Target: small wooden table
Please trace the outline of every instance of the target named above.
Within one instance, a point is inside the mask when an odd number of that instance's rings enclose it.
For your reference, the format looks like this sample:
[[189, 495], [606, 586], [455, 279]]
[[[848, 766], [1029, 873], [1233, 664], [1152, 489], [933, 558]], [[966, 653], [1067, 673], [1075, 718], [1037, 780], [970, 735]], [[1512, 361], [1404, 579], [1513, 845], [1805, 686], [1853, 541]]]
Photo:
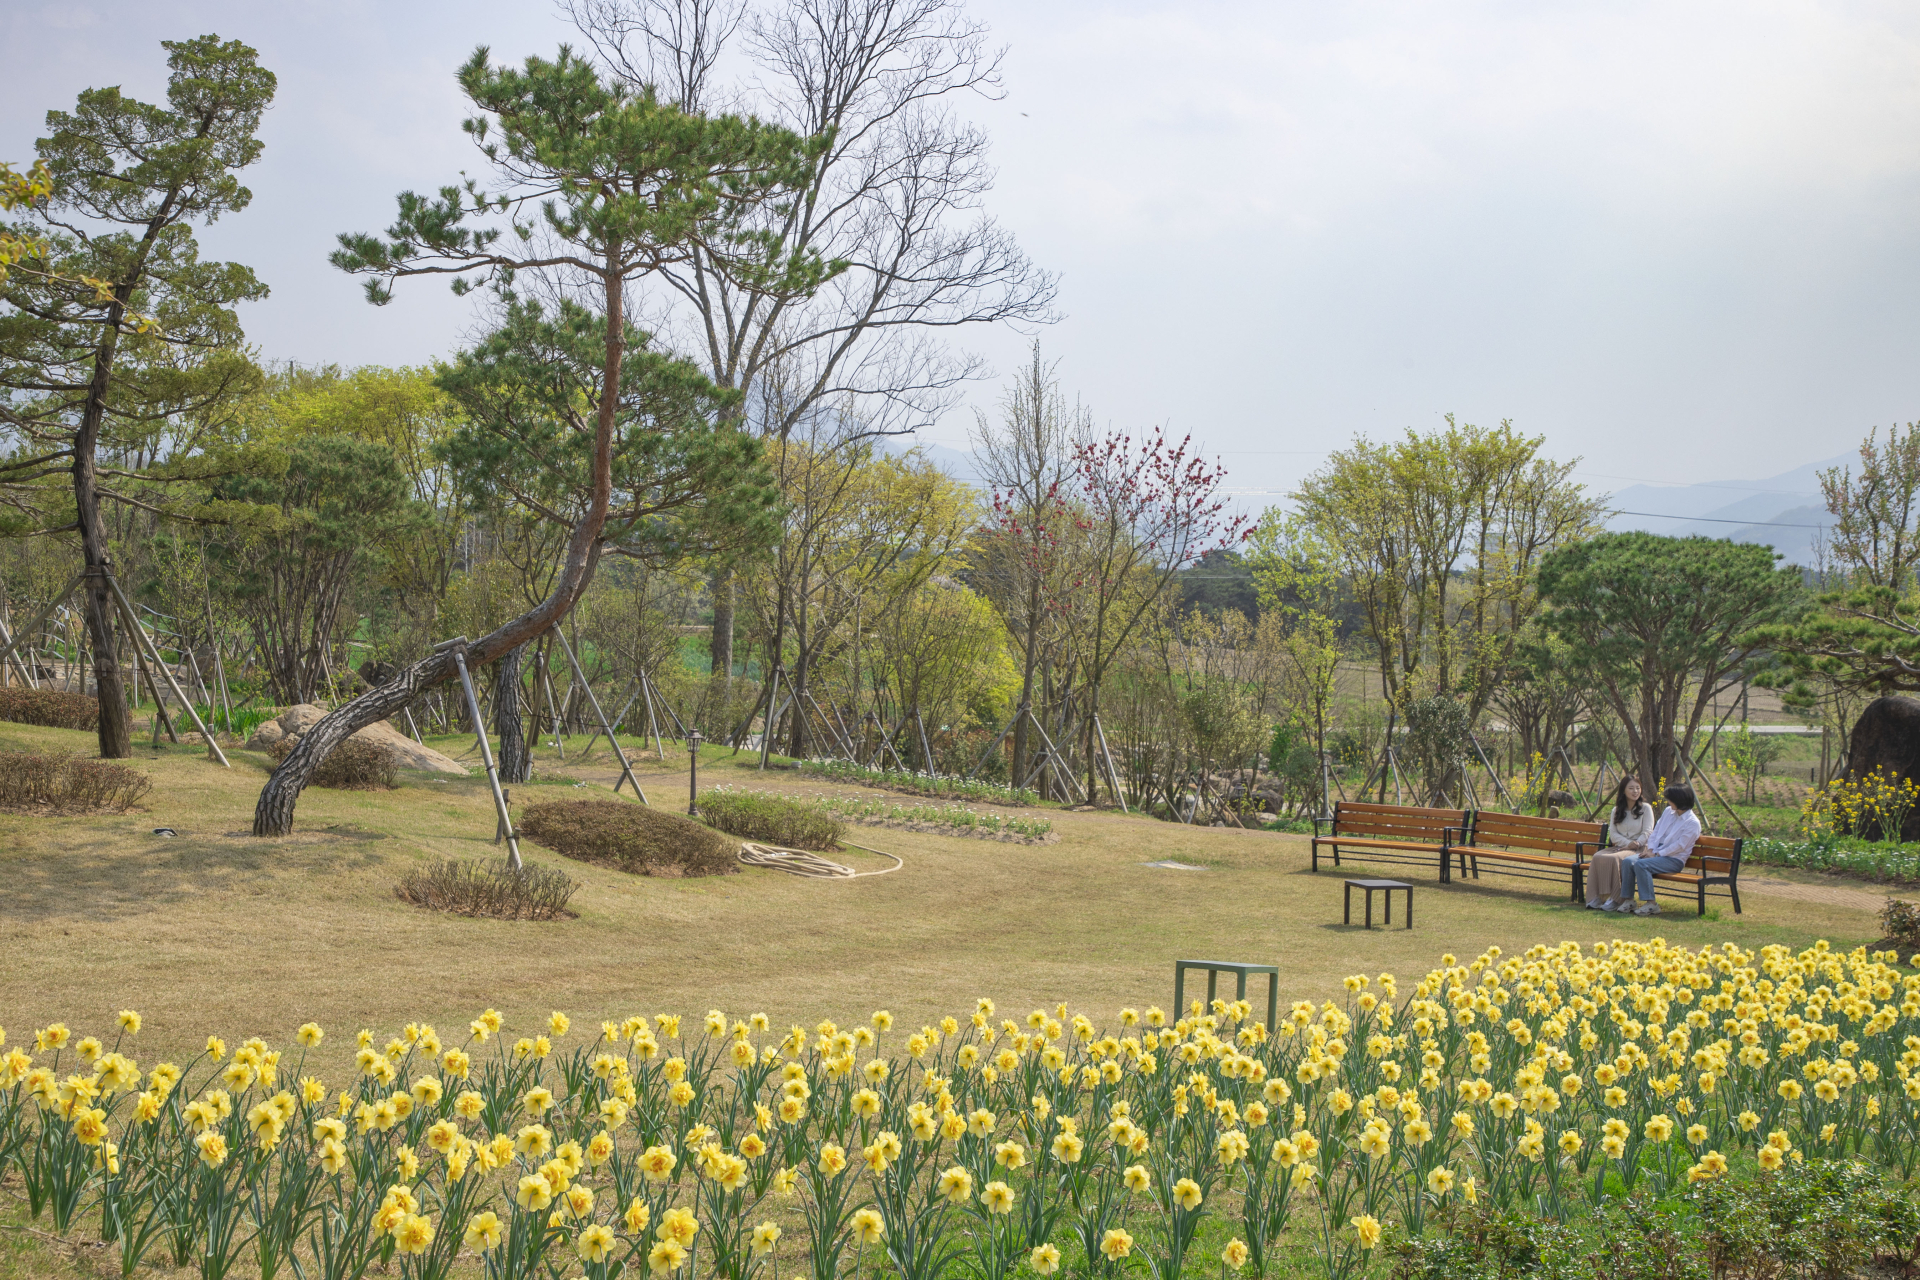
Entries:
[[1207, 995], [1209, 1006], [1215, 997], [1218, 972], [1229, 972], [1237, 975], [1236, 1000], [1245, 1000], [1248, 976], [1263, 974], [1269, 977], [1266, 1024], [1269, 1032], [1276, 1031], [1278, 966], [1268, 965], [1198, 960], [1177, 960], [1176, 965], [1175, 1018], [1185, 1018], [1184, 987], [1185, 972], [1190, 969], [1208, 971]]
[[1377, 891], [1384, 895], [1384, 924], [1391, 925], [1391, 894], [1395, 891], [1405, 891], [1407, 896], [1406, 907], [1407, 929], [1412, 929], [1412, 887], [1410, 883], [1381, 879], [1349, 879], [1344, 882], [1344, 923], [1351, 925], [1351, 891], [1357, 887], [1364, 890], [1365, 927], [1370, 929], [1373, 923], [1372, 908], [1372, 896]]

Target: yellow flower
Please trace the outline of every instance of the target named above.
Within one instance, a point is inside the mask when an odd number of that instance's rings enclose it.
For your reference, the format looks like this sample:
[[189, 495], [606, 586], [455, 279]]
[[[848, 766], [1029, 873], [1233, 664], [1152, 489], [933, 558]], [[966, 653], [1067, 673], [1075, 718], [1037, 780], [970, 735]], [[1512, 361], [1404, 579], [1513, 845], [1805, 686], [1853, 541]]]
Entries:
[[1085, 1143], [1075, 1134], [1063, 1132], [1055, 1136], [1051, 1149], [1053, 1156], [1065, 1163], [1075, 1163], [1080, 1159]]
[[939, 1192], [951, 1203], [956, 1204], [964, 1203], [972, 1199], [973, 1181], [972, 1175], [965, 1167], [953, 1166], [941, 1174], [938, 1183]]
[[209, 1168], [218, 1168], [225, 1160], [228, 1153], [227, 1145], [223, 1136], [214, 1130], [208, 1130], [198, 1135], [194, 1140], [200, 1160]]
[[699, 1224], [693, 1212], [686, 1208], [674, 1208], [666, 1211], [661, 1220], [660, 1233], [666, 1238], [671, 1239], [685, 1247], [691, 1247], [698, 1233]]
[[1202, 1190], [1191, 1178], [1181, 1178], [1175, 1184], [1172, 1190], [1172, 1198], [1182, 1209], [1190, 1211], [1197, 1209], [1202, 1202]]
[[1237, 1271], [1242, 1268], [1249, 1259], [1250, 1253], [1248, 1246], [1242, 1239], [1234, 1238], [1227, 1243], [1220, 1256], [1227, 1267]]
[[1362, 1214], [1350, 1219], [1351, 1225], [1355, 1228], [1356, 1238], [1363, 1250], [1371, 1250], [1379, 1243], [1382, 1236], [1382, 1227], [1378, 1220], [1369, 1214]]
[[1444, 1166], [1439, 1166], [1430, 1171], [1427, 1178], [1427, 1184], [1430, 1191], [1436, 1195], [1446, 1195], [1452, 1190], [1455, 1180], [1455, 1176], [1452, 1171]]
[[753, 1251], [763, 1255], [771, 1252], [782, 1235], [781, 1227], [771, 1221], [764, 1221], [754, 1228], [751, 1237], [750, 1244]]
[[576, 1243], [576, 1251], [583, 1260], [593, 1265], [604, 1262], [615, 1244], [614, 1232], [605, 1225], [596, 1223], [588, 1226], [581, 1233]]
[[503, 1236], [502, 1223], [493, 1211], [484, 1211], [471, 1216], [462, 1238], [466, 1246], [480, 1252], [487, 1252], [498, 1246]]
[[858, 1243], [863, 1246], [879, 1242], [885, 1234], [884, 1220], [876, 1209], [866, 1208], [855, 1212], [851, 1218], [850, 1223]]
[[1769, 1172], [1776, 1171], [1781, 1168], [1784, 1162], [1784, 1156], [1779, 1150], [1769, 1146], [1762, 1146], [1757, 1152], [1756, 1157], [1760, 1168]]
[[837, 1175], [846, 1167], [847, 1159], [845, 1149], [836, 1144], [827, 1142], [820, 1149], [817, 1161], [819, 1168], [829, 1176]]
[[676, 1269], [686, 1262], [688, 1251], [673, 1239], [663, 1239], [654, 1245], [648, 1255], [648, 1265], [650, 1270], [656, 1274], [664, 1274]]
[[628, 1234], [636, 1236], [644, 1232], [650, 1221], [651, 1215], [649, 1207], [641, 1197], [635, 1195], [622, 1216]]
[[1011, 1170], [1021, 1169], [1026, 1163], [1025, 1150], [1015, 1141], [1006, 1141], [995, 1146], [995, 1161], [1002, 1167]]
[[513, 1151], [533, 1159], [538, 1159], [546, 1155], [552, 1148], [552, 1133], [542, 1125], [528, 1125], [519, 1129], [513, 1141]]
[[424, 1253], [431, 1243], [435, 1235], [434, 1227], [426, 1217], [416, 1214], [409, 1214], [394, 1233], [401, 1251], [408, 1254], [417, 1255]]
[[1004, 1182], [996, 1180], [988, 1183], [982, 1190], [981, 1199], [983, 1205], [993, 1214], [1009, 1214], [1014, 1206], [1014, 1195], [1010, 1187]]
[[1116, 1262], [1129, 1256], [1133, 1248], [1134, 1240], [1130, 1233], [1120, 1228], [1113, 1228], [1106, 1231], [1099, 1246], [1102, 1254], [1111, 1262]]
[[137, 1035], [141, 1029], [142, 1019], [139, 1013], [130, 1009], [124, 1009], [119, 1011], [117, 1016], [119, 1024], [128, 1035]]
[[515, 1199], [522, 1209], [536, 1213], [543, 1211], [552, 1203], [553, 1189], [544, 1176], [537, 1174], [522, 1176], [518, 1181]]
[[1041, 1276], [1049, 1276], [1055, 1273], [1059, 1268], [1061, 1256], [1058, 1248], [1048, 1242], [1033, 1248], [1030, 1254], [1029, 1261], [1034, 1271]]
[[1559, 1149], [1563, 1155], [1572, 1156], [1578, 1153], [1583, 1144], [1581, 1135], [1571, 1129], [1562, 1133], [1558, 1142]]

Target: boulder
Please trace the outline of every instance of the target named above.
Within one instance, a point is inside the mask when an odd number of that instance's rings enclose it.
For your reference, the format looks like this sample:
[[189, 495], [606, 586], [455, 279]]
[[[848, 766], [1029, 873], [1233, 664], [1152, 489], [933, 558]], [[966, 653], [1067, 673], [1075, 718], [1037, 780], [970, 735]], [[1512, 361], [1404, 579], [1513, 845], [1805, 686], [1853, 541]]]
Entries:
[[[1867, 705], [1851, 732], [1848, 750], [1846, 778], [1858, 782], [1877, 771], [1901, 779], [1920, 779], [1920, 699], [1886, 695]], [[1905, 842], [1920, 839], [1920, 805], [1906, 813], [1900, 835]], [[1866, 828], [1854, 833], [1875, 840], [1884, 838], [1877, 821], [1869, 819]]]
[[[388, 747], [400, 768], [466, 775], [467, 769], [446, 755], [416, 742], [398, 731], [388, 722], [381, 721], [361, 729], [353, 737]], [[299, 738], [328, 713], [324, 709], [307, 703], [288, 708], [275, 720], [261, 724], [247, 743], [248, 749], [264, 750], [285, 738]]]

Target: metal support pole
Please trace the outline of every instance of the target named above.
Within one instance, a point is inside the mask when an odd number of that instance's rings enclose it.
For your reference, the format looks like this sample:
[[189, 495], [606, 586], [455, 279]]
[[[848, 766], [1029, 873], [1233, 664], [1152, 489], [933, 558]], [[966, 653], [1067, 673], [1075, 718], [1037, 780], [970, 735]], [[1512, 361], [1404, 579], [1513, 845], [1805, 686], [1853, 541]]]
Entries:
[[498, 822], [496, 842], [503, 831], [508, 850], [508, 865], [515, 871], [522, 870], [523, 866], [506, 799], [500, 784], [498, 772], [486, 733], [485, 723], [464, 658], [466, 643], [463, 637], [445, 644], [456, 646], [454, 658], [467, 703], [475, 725], [478, 743], [496, 809]]
[[144, 646], [149, 654], [149, 680], [157, 667], [182, 704], [207, 743], [210, 753], [225, 767], [230, 769], [231, 765], [220, 748], [211, 731], [200, 718], [192, 703], [180, 689], [171, 672], [159, 661], [158, 656], [132, 608], [111, 572], [103, 566], [101, 572], [119, 606], [124, 617], [136, 638], [136, 648]]
[[1122, 784], [1101, 724], [1096, 713], [1093, 718], [1094, 728], [1114, 791], [1115, 797], [1121, 808], [1123, 813], [1129, 812]]
[[689, 795], [688, 816], [699, 818], [697, 803], [697, 770], [701, 737], [696, 729], [688, 735], [688, 743], [690, 759]]
[[622, 781], [631, 782], [642, 803], [647, 803], [643, 790], [633, 774], [629, 763], [614, 734], [612, 726], [608, 723], [595, 695], [586, 681], [575, 654], [557, 623], [552, 632], [560, 644], [576, 681], [585, 692], [588, 700], [602, 728], [607, 734], [612, 748], [622, 767], [622, 777], [616, 780], [614, 789], [616, 794]]

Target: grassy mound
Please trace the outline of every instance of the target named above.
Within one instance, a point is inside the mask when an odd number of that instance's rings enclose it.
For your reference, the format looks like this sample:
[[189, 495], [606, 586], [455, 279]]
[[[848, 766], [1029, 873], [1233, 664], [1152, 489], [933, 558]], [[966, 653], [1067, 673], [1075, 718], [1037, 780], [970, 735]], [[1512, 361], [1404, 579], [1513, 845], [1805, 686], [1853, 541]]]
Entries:
[[102, 811], [124, 812], [148, 794], [153, 784], [144, 773], [113, 761], [78, 758], [64, 751], [0, 751], [0, 810], [19, 812], [52, 811], [70, 813]]
[[817, 806], [773, 795], [720, 788], [701, 794], [698, 805], [701, 817], [713, 828], [747, 840], [789, 848], [816, 851], [835, 850], [847, 826]]
[[46, 727], [93, 731], [98, 728], [98, 704], [95, 698], [76, 693], [45, 689], [7, 687], [0, 689], [0, 720]]
[[580, 800], [576, 801], [548, 801], [527, 805], [515, 826], [522, 835], [565, 857], [611, 866], [630, 873], [651, 875], [704, 876], [737, 872], [738, 841], [686, 817], [632, 803], [610, 800]]

